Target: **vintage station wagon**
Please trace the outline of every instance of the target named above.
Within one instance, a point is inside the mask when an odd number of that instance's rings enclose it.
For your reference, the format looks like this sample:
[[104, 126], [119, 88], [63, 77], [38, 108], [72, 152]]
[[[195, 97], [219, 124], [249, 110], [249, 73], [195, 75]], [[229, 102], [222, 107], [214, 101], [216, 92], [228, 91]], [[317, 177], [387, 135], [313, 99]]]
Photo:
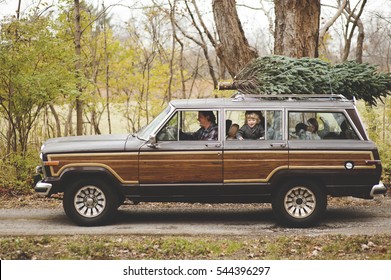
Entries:
[[[190, 202], [225, 203], [271, 203], [277, 221], [284, 226], [305, 227], [319, 222], [326, 209], [328, 196], [350, 196], [368, 199], [386, 192], [386, 188], [380, 181], [382, 166], [376, 146], [368, 138], [353, 102], [341, 96], [311, 95], [258, 96], [254, 97], [238, 94], [233, 98], [174, 100], [151, 123], [136, 133], [126, 135], [86, 136], [49, 139], [42, 147], [41, 153], [42, 165], [37, 168], [41, 176], [35, 187], [35, 191], [45, 196], [63, 192], [63, 207], [68, 217], [78, 225], [91, 226], [107, 224], [114, 219], [117, 208], [126, 201], [139, 202]], [[239, 131], [245, 129], [246, 117], [255, 114], [260, 132], [255, 138], [238, 137]], [[213, 138], [198, 137], [205, 118], [213, 124]]]

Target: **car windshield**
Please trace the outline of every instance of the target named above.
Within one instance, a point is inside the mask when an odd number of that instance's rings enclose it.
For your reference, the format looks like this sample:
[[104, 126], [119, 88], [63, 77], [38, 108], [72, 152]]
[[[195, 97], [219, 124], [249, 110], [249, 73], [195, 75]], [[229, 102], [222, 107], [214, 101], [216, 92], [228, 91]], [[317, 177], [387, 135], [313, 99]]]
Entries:
[[137, 136], [142, 139], [144, 140], [148, 140], [150, 135], [155, 132], [158, 127], [161, 123], [170, 113], [172, 109], [172, 107], [171, 106], [167, 106], [157, 117], [153, 119], [153, 121], [138, 131]]

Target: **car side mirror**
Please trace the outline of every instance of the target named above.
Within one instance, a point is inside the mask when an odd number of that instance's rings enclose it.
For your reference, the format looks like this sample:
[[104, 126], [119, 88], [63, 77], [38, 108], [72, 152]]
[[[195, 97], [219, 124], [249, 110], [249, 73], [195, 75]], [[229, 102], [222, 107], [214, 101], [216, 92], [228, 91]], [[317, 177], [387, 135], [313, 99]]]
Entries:
[[157, 148], [157, 140], [156, 135], [151, 135], [150, 134], [149, 139], [147, 143], [147, 146], [151, 148]]

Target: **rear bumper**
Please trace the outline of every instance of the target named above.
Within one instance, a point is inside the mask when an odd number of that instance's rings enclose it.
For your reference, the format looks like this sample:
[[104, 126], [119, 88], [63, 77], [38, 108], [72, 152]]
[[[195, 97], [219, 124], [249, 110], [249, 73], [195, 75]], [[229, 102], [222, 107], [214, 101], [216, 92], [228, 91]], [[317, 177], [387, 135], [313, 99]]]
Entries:
[[382, 195], [386, 194], [387, 190], [386, 186], [380, 181], [379, 184], [373, 186], [371, 190], [370, 195], [371, 197], [375, 197], [377, 195]]

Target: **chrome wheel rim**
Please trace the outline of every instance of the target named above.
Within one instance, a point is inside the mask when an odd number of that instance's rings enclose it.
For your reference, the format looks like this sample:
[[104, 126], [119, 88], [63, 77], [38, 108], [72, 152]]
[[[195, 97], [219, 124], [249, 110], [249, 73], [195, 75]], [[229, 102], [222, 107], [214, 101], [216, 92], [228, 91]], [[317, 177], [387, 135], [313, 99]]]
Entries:
[[314, 212], [316, 205], [316, 198], [313, 192], [307, 188], [303, 187], [296, 187], [289, 190], [284, 199], [284, 205], [285, 209], [290, 216], [301, 219], [310, 216]]
[[99, 187], [93, 186], [85, 186], [80, 188], [76, 194], [74, 198], [74, 205], [77, 213], [84, 217], [89, 218], [93, 218], [99, 216], [104, 210], [106, 206], [106, 197]]

